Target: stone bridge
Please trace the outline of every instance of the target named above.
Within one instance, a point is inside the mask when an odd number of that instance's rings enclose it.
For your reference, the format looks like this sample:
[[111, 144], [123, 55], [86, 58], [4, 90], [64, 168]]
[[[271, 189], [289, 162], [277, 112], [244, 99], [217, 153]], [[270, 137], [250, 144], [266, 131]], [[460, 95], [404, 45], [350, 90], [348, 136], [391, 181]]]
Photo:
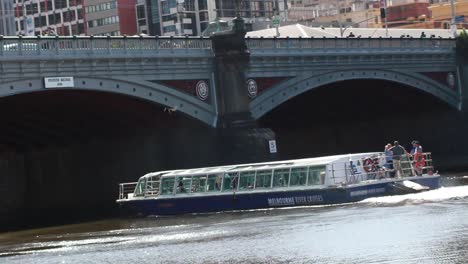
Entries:
[[[378, 79], [403, 84], [423, 91], [458, 109], [462, 108], [460, 71], [456, 68], [455, 39], [426, 38], [416, 39], [400, 38], [257, 38], [244, 40], [249, 52], [245, 70], [235, 56], [218, 54], [211, 38], [178, 37], [0, 37], [0, 97], [57, 89], [72, 90], [90, 90], [122, 94], [146, 100], [184, 113], [212, 127], [218, 127], [223, 116], [242, 112], [247, 113], [254, 119], [258, 119], [284, 102], [323, 85], [346, 80], [361, 79]], [[240, 71], [244, 82], [235, 86], [225, 76]], [[237, 90], [234, 95], [229, 89]]]

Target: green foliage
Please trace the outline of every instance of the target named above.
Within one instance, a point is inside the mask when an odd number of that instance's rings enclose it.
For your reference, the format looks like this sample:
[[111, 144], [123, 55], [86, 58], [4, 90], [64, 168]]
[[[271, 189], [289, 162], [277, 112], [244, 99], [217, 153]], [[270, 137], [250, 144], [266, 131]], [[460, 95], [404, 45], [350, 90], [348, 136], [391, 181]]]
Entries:
[[459, 57], [463, 59], [464, 62], [468, 61], [468, 34], [464, 28], [463, 30], [458, 36], [456, 40], [456, 50]]

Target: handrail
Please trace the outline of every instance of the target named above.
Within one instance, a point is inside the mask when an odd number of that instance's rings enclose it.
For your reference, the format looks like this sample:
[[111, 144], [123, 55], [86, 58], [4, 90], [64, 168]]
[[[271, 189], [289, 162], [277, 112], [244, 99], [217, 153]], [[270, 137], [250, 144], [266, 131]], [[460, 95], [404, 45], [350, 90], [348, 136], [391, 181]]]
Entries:
[[183, 53], [189, 53], [194, 50], [212, 50], [212, 44], [211, 39], [204, 37], [159, 37], [137, 36], [132, 37], [120, 36], [44, 36], [32, 37], [0, 36], [0, 56], [11, 55], [21, 55], [25, 54], [30, 55], [52, 55], [81, 53], [102, 54], [110, 54], [120, 51], [124, 53], [138, 53], [150, 51], [166, 50], [169, 51], [178, 50]]
[[119, 199], [126, 199], [128, 198], [128, 194], [133, 193], [137, 184], [137, 182], [132, 182], [128, 183], [123, 183], [119, 184]]
[[[126, 53], [139, 53], [155, 51], [167, 51], [171, 53], [175, 51], [182, 54], [189, 54], [195, 50], [212, 50], [212, 40], [208, 37], [197, 37], [121, 36], [28, 36], [0, 36], [0, 56], [17, 55], [64, 55], [80, 53], [101, 54], [113, 54], [117, 52]], [[325, 49], [329, 50], [342, 49], [348, 50], [359, 49], [374, 49], [411, 50], [430, 49], [434, 51], [451, 50], [455, 47], [455, 40], [442, 38], [300, 38], [248, 38], [246, 40], [247, 47], [254, 50], [262, 49], [267, 50], [296, 49], [300, 50], [309, 49]]]
[[[359, 161], [362, 163], [369, 158], [374, 162], [367, 165], [359, 165], [364, 171], [359, 171], [354, 168], [357, 165], [349, 162], [344, 162], [344, 169], [335, 169], [335, 165], [327, 170], [330, 172], [330, 178], [333, 179], [333, 184], [338, 184], [345, 185], [358, 183], [362, 181], [389, 178], [397, 178], [396, 173], [397, 173], [395, 168], [384, 167], [387, 164], [391, 164], [386, 162], [382, 163], [381, 160], [386, 161], [387, 156], [380, 154], [380, 155], [368, 157]], [[419, 168], [414, 165], [413, 156], [412, 154], [402, 154], [401, 166], [402, 172], [401, 178], [411, 177], [423, 175], [428, 175], [437, 174], [437, 171], [434, 171], [432, 155], [429, 151], [425, 153], [422, 153], [424, 158], [424, 165], [420, 169], [420, 173], [416, 170]], [[376, 159], [379, 160], [378, 164], [374, 164]], [[356, 163], [359, 160], [349, 160]], [[340, 174], [345, 176], [338, 176], [334, 174]]]
[[385, 48], [390, 49], [413, 49], [428, 48], [449, 49], [453, 49], [456, 44], [455, 39], [431, 38], [290, 38], [247, 38], [246, 41], [248, 49], [289, 49], [293, 48], [300, 49], [379, 49]]

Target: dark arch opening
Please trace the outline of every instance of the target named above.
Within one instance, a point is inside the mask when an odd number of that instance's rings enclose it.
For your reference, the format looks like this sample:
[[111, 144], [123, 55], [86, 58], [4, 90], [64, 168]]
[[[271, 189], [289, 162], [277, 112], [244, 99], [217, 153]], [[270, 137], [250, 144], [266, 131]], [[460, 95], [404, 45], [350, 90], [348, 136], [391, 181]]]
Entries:
[[383, 150], [385, 143], [397, 140], [408, 145], [414, 138], [422, 141], [427, 150], [442, 153], [449, 153], [454, 143], [447, 142], [445, 146], [440, 146], [438, 139], [451, 137], [455, 135], [452, 130], [435, 129], [442, 127], [449, 127], [461, 119], [461, 113], [435, 97], [418, 89], [389, 81], [377, 80], [350, 80], [330, 84], [314, 89], [289, 100], [270, 112], [260, 119], [261, 126], [272, 128], [276, 133], [281, 158], [295, 158], [357, 152], [376, 151]]
[[[212, 139], [215, 131], [207, 125], [180, 112], [171, 110], [163, 106], [132, 97], [104, 92], [69, 90], [56, 90], [52, 91], [29, 93], [0, 98], [0, 121], [2, 125], [0, 132], [0, 223], [3, 229], [11, 229], [17, 227], [47, 225], [107, 217], [117, 213], [116, 199], [118, 194], [118, 183], [135, 181], [142, 175], [152, 171], [180, 168], [195, 167], [201, 164], [213, 165], [216, 156], [215, 145]], [[36, 219], [32, 223], [26, 219]]]
[[94, 139], [122, 136], [136, 134], [153, 129], [164, 127], [179, 127], [183, 124], [184, 126], [203, 127], [202, 123], [181, 113], [170, 111], [166, 107], [133, 97], [111, 93], [92, 91], [73, 90], [69, 91], [63, 90], [53, 90], [55, 91], [38, 92], [23, 94], [0, 98], [0, 109], [3, 113], [0, 118], [5, 127], [0, 133], [0, 145], [17, 148], [33, 147], [37, 148], [58, 145], [65, 145], [76, 142], [84, 142]]

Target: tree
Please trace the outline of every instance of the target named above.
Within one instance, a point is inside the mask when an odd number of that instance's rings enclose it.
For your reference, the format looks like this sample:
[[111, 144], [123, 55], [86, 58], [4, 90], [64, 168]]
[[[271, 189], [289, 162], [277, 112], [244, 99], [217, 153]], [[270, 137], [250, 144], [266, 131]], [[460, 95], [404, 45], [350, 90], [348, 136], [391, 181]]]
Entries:
[[457, 36], [456, 41], [456, 50], [458, 57], [462, 59], [463, 62], [468, 61], [468, 34], [464, 28], [463, 31]]

